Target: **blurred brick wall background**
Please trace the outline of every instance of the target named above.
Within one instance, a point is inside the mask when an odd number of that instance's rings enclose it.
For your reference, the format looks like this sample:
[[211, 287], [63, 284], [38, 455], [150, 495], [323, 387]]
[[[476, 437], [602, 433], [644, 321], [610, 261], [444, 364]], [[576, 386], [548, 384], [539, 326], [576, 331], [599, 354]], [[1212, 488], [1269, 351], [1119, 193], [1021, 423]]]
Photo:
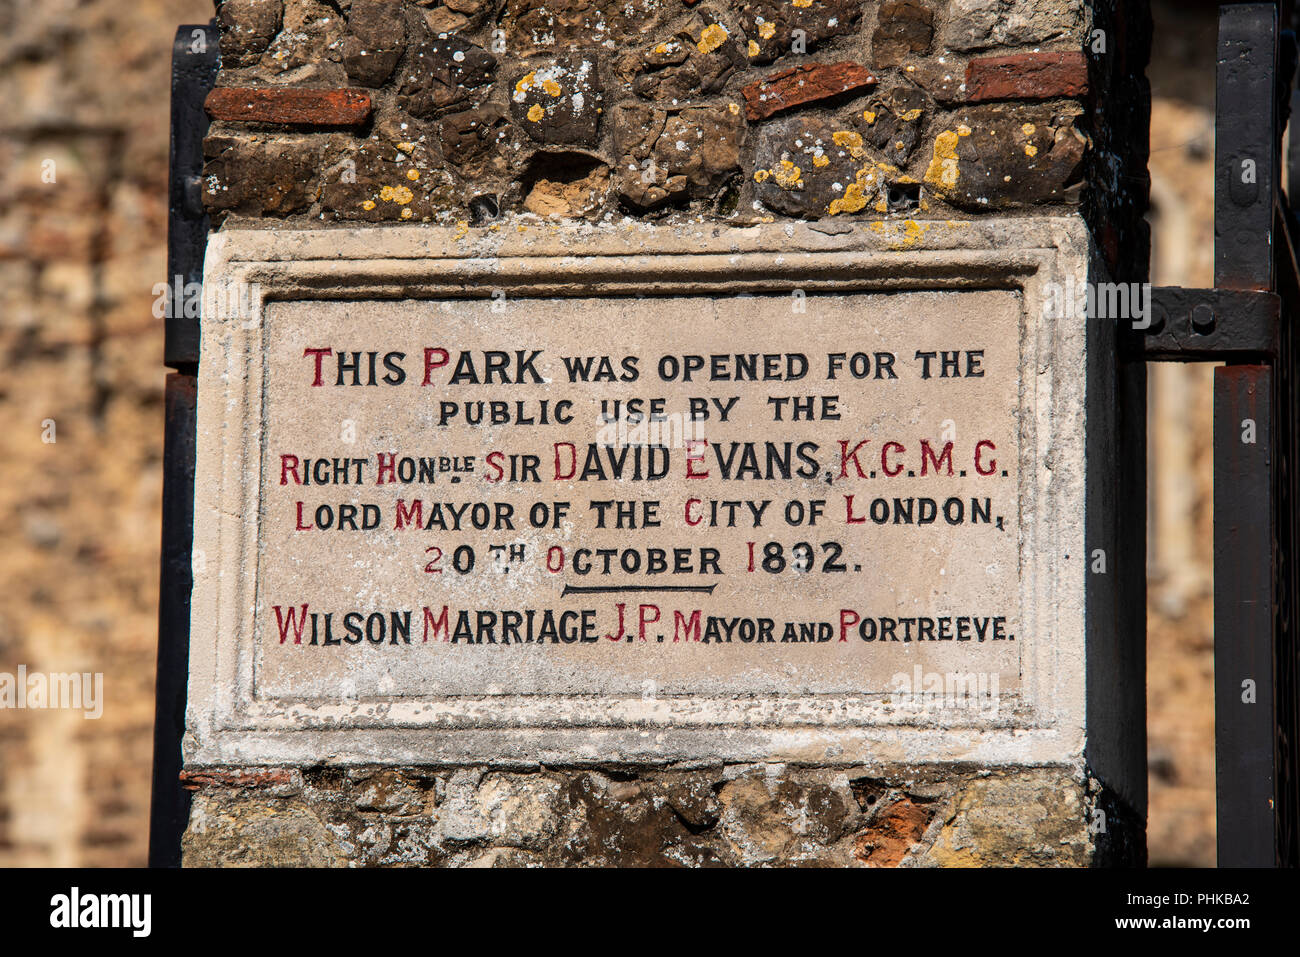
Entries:
[[[103, 672], [106, 708], [97, 722], [72, 711], [0, 711], [0, 865], [142, 865], [146, 862], [159, 553], [162, 431], [162, 323], [152, 317], [153, 283], [164, 281], [170, 54], [176, 24], [209, 20], [212, 0], [0, 0], [0, 424], [0, 519], [7, 536], [0, 554], [0, 670]], [[42, 442], [44, 420], [55, 422], [54, 443]], [[47, 160], [53, 160], [54, 183], [42, 179]]]
[[[1153, 866], [1213, 866], [1215, 862], [1215, 793], [1213, 697], [1212, 508], [1212, 366], [1162, 363], [1149, 365], [1148, 682], [1149, 863]], [[1157, 285], [1213, 286], [1213, 171], [1217, 7], [1214, 3], [1154, 0], [1152, 10], [1155, 29], [1149, 75], [1153, 97], [1149, 169], [1151, 174], [1152, 282]]]
[[[9, 538], [0, 555], [0, 669], [104, 672], [106, 707], [98, 722], [74, 712], [0, 711], [0, 865], [143, 865], [146, 859], [158, 565], [163, 374], [161, 321], [152, 318], [153, 284], [164, 280], [169, 56], [175, 25], [209, 19], [211, 0], [0, 0], [0, 424], [0, 516]], [[1149, 677], [1151, 793], [1150, 863], [1213, 864], [1214, 806], [1210, 587], [1209, 370], [1162, 365], [1152, 373], [1151, 477], [1161, 505], [1151, 513]], [[1215, 8], [1156, 0], [1152, 68], [1153, 280], [1165, 284], [1210, 285]], [[55, 422], [55, 443], [41, 441], [48, 419]], [[45, 161], [54, 161], [55, 182], [41, 180]]]

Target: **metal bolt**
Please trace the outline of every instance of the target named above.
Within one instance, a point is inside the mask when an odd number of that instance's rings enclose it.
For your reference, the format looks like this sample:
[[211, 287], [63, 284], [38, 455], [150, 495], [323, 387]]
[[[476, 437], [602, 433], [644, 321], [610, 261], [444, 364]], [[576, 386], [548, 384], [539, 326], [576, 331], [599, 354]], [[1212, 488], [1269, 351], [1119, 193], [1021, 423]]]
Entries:
[[1191, 310], [1191, 325], [1198, 334], [1208, 334], [1214, 329], [1216, 317], [1212, 306], [1207, 303], [1199, 303]]
[[1153, 303], [1149, 305], [1150, 317], [1150, 324], [1144, 331], [1148, 334], [1156, 334], [1163, 330], [1167, 319], [1167, 314], [1166, 309], [1162, 306]]

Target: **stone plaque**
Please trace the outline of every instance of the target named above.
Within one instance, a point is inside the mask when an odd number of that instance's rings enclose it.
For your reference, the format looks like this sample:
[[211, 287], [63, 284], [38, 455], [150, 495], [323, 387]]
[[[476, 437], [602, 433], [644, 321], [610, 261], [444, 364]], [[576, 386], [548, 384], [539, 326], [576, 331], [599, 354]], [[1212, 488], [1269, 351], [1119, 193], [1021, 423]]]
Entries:
[[1077, 225], [1053, 220], [1015, 251], [977, 252], [990, 225], [935, 224], [928, 244], [900, 235], [743, 230], [745, 242], [700, 236], [688, 257], [661, 231], [466, 242], [421, 229], [367, 234], [231, 232], [210, 248], [200, 395], [190, 761], [503, 761], [797, 757], [822, 760], [1058, 757], [1079, 744], [1083, 618], [1083, 378], [1086, 332], [1043, 320], [1044, 283], [1087, 268]]

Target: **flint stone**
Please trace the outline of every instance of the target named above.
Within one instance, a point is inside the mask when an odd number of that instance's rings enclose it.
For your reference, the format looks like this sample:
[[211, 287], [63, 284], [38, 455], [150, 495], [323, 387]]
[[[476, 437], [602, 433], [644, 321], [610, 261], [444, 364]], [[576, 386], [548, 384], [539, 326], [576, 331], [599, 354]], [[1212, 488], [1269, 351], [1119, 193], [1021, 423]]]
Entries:
[[228, 67], [245, 67], [255, 65], [279, 30], [283, 9], [282, 0], [226, 0], [221, 4], [218, 16], [221, 34], [220, 45], [222, 63]]
[[662, 28], [668, 18], [680, 12], [679, 0], [509, 0], [502, 23], [506, 36], [507, 49], [515, 56], [543, 55], [566, 49], [623, 48], [640, 43], [645, 37]]
[[898, 87], [890, 91], [872, 98], [863, 112], [861, 130], [865, 139], [891, 163], [903, 166], [919, 141], [929, 103], [924, 93], [911, 87]]
[[865, 147], [862, 136], [848, 125], [810, 116], [796, 116], [768, 123], [759, 134], [754, 175], [757, 197], [769, 209], [789, 215], [813, 218], [844, 213], [855, 213], [873, 207], [886, 172]]
[[342, 17], [332, 8], [315, 0], [286, 0], [281, 29], [259, 61], [262, 68], [273, 73], [280, 73], [328, 60], [337, 61], [341, 58], [338, 49], [345, 27]]
[[937, 102], [948, 104], [959, 103], [966, 101], [967, 91], [965, 80], [967, 68], [965, 62], [945, 57], [941, 58], [924, 58], [905, 61], [899, 68], [903, 76], [910, 82], [923, 90]]
[[204, 203], [209, 213], [232, 212], [247, 216], [286, 215], [304, 210], [316, 200], [324, 142], [320, 136], [278, 136], [271, 141], [215, 134], [205, 140]]
[[438, 123], [439, 138], [443, 152], [447, 160], [463, 170], [472, 180], [476, 175], [492, 173], [503, 174], [507, 171], [509, 156], [518, 151], [520, 138], [517, 128], [510, 124], [503, 106], [489, 102], [483, 106], [443, 116]]
[[1052, 202], [1076, 202], [1082, 186], [1080, 172], [1088, 138], [1074, 126], [1079, 109], [1055, 111], [1045, 108], [1027, 109], [1010, 103], [970, 108], [953, 115], [949, 126], [936, 133], [925, 180], [932, 191], [954, 205], [971, 209], [1004, 208]]
[[[813, 0], [805, 6], [794, 5], [788, 0], [747, 0], [739, 9], [741, 24], [747, 39], [746, 51], [751, 62], [757, 64], [769, 63], [789, 53], [812, 52], [819, 44], [832, 37], [853, 33], [862, 16], [862, 4], [853, 0]], [[794, 50], [795, 30], [802, 31], [802, 50]]]
[[598, 143], [603, 96], [597, 64], [593, 58], [582, 55], [565, 55], [533, 67], [515, 79], [510, 96], [510, 111], [515, 122], [530, 138], [539, 143], [594, 147]]
[[440, 7], [435, 10], [429, 11], [425, 14], [425, 20], [428, 27], [433, 34], [449, 33], [466, 28], [472, 22], [469, 18], [446, 7]]
[[738, 108], [698, 107], [670, 113], [645, 106], [627, 105], [615, 111], [615, 150], [621, 156], [619, 172], [619, 195], [630, 205], [639, 209], [650, 209], [672, 201], [711, 196], [740, 168], [740, 153], [746, 126]]
[[339, 220], [370, 222], [422, 222], [459, 205], [453, 177], [443, 164], [441, 156], [435, 149], [417, 141], [394, 141], [385, 129], [377, 140], [371, 139], [342, 154], [326, 172], [321, 200], [323, 208]]
[[716, 93], [722, 90], [730, 78], [746, 66], [746, 58], [742, 50], [740, 33], [736, 28], [718, 20], [696, 16], [692, 18], [683, 29], [668, 39], [654, 43], [642, 51], [623, 57], [619, 63], [620, 72], [638, 96], [664, 103], [686, 100], [695, 95]]
[[881, 6], [878, 17], [878, 25], [872, 37], [872, 63], [876, 68], [898, 66], [907, 58], [928, 53], [933, 39], [933, 10], [915, 0], [902, 0], [902, 2], [888, 3]]
[[1081, 0], [964, 0], [953, 0], [943, 38], [944, 45], [951, 50], [967, 51], [1003, 46], [1010, 47], [1027, 45], [1080, 34], [1083, 26], [1083, 13]]
[[391, 75], [404, 49], [406, 33], [402, 16], [402, 5], [392, 0], [354, 0], [348, 19], [348, 30], [342, 41], [343, 63], [350, 78], [366, 86], [380, 87]]
[[457, 35], [446, 35], [421, 42], [410, 54], [398, 78], [399, 102], [406, 111], [417, 117], [425, 117], [467, 100], [473, 91], [490, 80], [497, 66], [495, 57], [478, 45]]

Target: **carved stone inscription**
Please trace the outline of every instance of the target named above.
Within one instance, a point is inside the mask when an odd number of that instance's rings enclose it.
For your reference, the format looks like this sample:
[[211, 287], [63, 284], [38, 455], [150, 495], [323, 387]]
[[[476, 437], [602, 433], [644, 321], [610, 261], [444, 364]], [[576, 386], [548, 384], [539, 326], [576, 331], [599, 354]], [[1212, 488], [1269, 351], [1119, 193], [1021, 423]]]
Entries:
[[924, 691], [934, 675], [966, 675], [990, 704], [1018, 687], [1026, 635], [1020, 629], [1021, 301], [1009, 290], [779, 296], [268, 303], [263, 319], [264, 377], [254, 654], [254, 696], [320, 701], [498, 695], [893, 694]]

